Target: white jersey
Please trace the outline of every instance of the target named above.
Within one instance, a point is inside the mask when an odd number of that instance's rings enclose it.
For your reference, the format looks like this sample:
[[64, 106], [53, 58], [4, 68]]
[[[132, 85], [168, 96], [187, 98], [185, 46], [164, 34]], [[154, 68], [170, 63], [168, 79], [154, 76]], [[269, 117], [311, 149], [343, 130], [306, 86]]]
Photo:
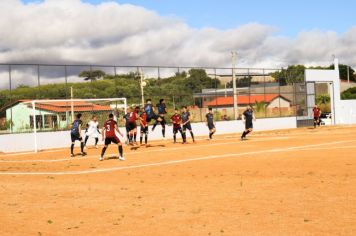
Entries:
[[99, 127], [99, 123], [94, 121], [90, 121], [88, 124], [88, 128], [86, 134], [86, 136], [90, 136], [96, 138], [99, 136], [98, 127]]

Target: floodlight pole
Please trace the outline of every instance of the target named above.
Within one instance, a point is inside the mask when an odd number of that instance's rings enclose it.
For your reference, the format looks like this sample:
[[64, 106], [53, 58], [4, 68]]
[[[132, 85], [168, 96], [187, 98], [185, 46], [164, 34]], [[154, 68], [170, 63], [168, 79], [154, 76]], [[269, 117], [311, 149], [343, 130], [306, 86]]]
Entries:
[[237, 97], [236, 80], [235, 70], [236, 64], [235, 66], [236, 58], [236, 52], [234, 51], [231, 52], [232, 56], [232, 70], [233, 88], [233, 96], [234, 114], [234, 119], [237, 120], [238, 118], [238, 108]]
[[140, 79], [141, 95], [141, 99], [142, 107], [144, 107], [144, 88], [143, 83], [144, 81], [144, 77], [143, 72], [141, 67], [139, 72], [140, 74]]

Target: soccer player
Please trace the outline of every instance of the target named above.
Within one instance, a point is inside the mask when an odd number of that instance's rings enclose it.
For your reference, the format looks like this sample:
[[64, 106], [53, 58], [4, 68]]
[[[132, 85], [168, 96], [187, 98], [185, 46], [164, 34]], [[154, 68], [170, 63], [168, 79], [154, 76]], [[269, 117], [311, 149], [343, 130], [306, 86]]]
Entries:
[[190, 121], [190, 112], [188, 111], [186, 106], [183, 106], [182, 111], [182, 116], [181, 114], [182, 120], [183, 129], [182, 131], [186, 138], [186, 130], [189, 130], [190, 132], [190, 134], [192, 138], [193, 142], [195, 142], [194, 135], [192, 131], [192, 129]]
[[99, 124], [95, 115], [93, 115], [91, 121], [87, 124], [86, 135], [84, 143], [85, 148], [87, 143], [87, 142], [90, 136], [91, 137], [95, 138], [95, 148], [98, 149], [98, 143], [100, 131], [99, 130]]
[[320, 122], [321, 110], [317, 105], [315, 105], [312, 111], [313, 112], [314, 122], [314, 127], [315, 129], [317, 125], [320, 126]]
[[80, 113], [76, 115], [76, 118], [72, 124], [71, 131], [71, 157], [74, 157], [74, 149], [75, 141], [80, 141], [81, 145], [81, 155], [84, 156], [87, 154], [84, 151], [84, 143], [81, 134], [81, 130], [83, 122], [82, 122], [81, 118], [82, 114], [81, 115]]
[[206, 120], [209, 131], [209, 140], [211, 140], [213, 135], [216, 131], [216, 130], [214, 122], [214, 118], [212, 108], [210, 108], [209, 107], [208, 112], [206, 115]]
[[183, 140], [183, 144], [187, 143], [186, 142], [186, 138], [183, 132], [182, 131], [181, 122], [182, 124], [182, 118], [180, 114], [178, 113], [178, 109], [175, 109], [175, 113], [174, 114], [171, 118], [171, 120], [173, 124], [173, 133], [174, 143], [176, 143], [176, 135], [178, 132], [178, 130], [181, 134]]
[[156, 120], [152, 128], [152, 131], [154, 131], [155, 127], [160, 123], [162, 127], [162, 135], [164, 139], [165, 137], [165, 125], [166, 123], [164, 115], [167, 114], [166, 107], [164, 99], [160, 99], [159, 102], [160, 103], [156, 105], [158, 111], [158, 115]]
[[[127, 111], [127, 113], [123, 116], [124, 122], [125, 120], [126, 137], [127, 137], [126, 142], [130, 141], [129, 140], [130, 133], [129, 120], [130, 115], [131, 111], [131, 110], [128, 106]], [[127, 142], [126, 144], [128, 144]]]
[[140, 145], [142, 145], [143, 137], [144, 134], [145, 136], [145, 145], [147, 145], [148, 139], [148, 130], [147, 115], [143, 107], [142, 110], [140, 117]]
[[99, 160], [102, 161], [104, 160], [104, 155], [106, 150], [111, 143], [114, 143], [118, 145], [119, 156], [119, 160], [124, 161], [125, 159], [123, 156], [123, 150], [122, 145], [119, 138], [116, 135], [115, 131], [116, 131], [122, 136], [123, 136], [119, 129], [117, 125], [117, 123], [114, 119], [114, 115], [110, 114], [108, 119], [104, 124], [102, 132], [102, 138], [104, 142], [104, 146], [102, 150], [101, 155]]
[[246, 110], [243, 112], [242, 119], [245, 123], [245, 129], [241, 137], [242, 142], [245, 139], [247, 134], [251, 133], [253, 130], [253, 121], [257, 121], [256, 120], [252, 107], [251, 109], [251, 106], [247, 106]]
[[130, 113], [128, 123], [129, 121], [129, 129], [130, 133], [129, 138], [129, 144], [132, 145], [137, 145], [137, 140], [136, 142], [137, 136], [137, 123], [136, 123], [139, 118], [138, 111], [139, 113], [139, 107], [135, 107], [133, 111]]
[[152, 119], [156, 119], [156, 115], [152, 104], [152, 100], [151, 99], [147, 99], [145, 104], [144, 109], [147, 115], [147, 119], [146, 120], [148, 123], [151, 122]]

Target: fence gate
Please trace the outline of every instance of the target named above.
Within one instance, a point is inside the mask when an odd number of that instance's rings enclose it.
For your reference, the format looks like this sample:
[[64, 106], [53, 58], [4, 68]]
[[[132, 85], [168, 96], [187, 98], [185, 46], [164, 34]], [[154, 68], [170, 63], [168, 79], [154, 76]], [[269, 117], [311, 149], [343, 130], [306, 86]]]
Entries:
[[313, 126], [314, 124], [312, 110], [315, 105], [315, 82], [307, 82], [303, 83], [299, 83], [295, 85], [295, 90], [297, 115], [296, 117], [297, 123], [297, 127], [306, 127]]

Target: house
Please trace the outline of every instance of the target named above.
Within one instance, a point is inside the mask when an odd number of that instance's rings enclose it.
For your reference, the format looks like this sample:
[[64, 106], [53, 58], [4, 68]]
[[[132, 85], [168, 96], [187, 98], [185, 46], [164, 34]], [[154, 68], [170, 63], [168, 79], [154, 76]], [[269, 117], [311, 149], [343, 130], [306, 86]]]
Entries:
[[[49, 130], [54, 129], [65, 129], [72, 123], [71, 112], [72, 103], [70, 101], [64, 102], [55, 101], [51, 102], [40, 102], [35, 104], [35, 116], [36, 127], [39, 129]], [[34, 127], [33, 110], [31, 100], [18, 100], [2, 108], [2, 110], [6, 115], [6, 120], [11, 124], [9, 129], [13, 132], [24, 132], [32, 130]], [[113, 111], [110, 105], [100, 105], [83, 101], [73, 101], [73, 109], [74, 113], [96, 113], [103, 112], [107, 113]]]
[[[294, 108], [291, 101], [287, 98], [281, 95], [277, 94], [261, 94], [257, 95], [237, 95], [238, 113], [242, 114], [246, 107], [250, 105], [256, 109], [257, 114], [255, 114], [259, 117], [269, 117], [288, 116], [293, 114]], [[208, 97], [204, 98], [202, 104], [203, 107], [210, 107], [221, 113], [221, 115], [229, 117], [233, 117], [234, 112], [233, 95], [227, 96]], [[261, 111], [256, 108], [256, 103], [262, 103], [263, 101], [264, 107]]]
[[[259, 95], [238, 95], [237, 98], [237, 103], [239, 107], [245, 107], [248, 105], [252, 105], [256, 103], [257, 102], [265, 102], [266, 104], [266, 108], [268, 109], [272, 109], [278, 107], [288, 107], [288, 109], [291, 105], [291, 101], [284, 97], [278, 94], [263, 94]], [[207, 100], [203, 101], [203, 107], [221, 108], [222, 107], [226, 108], [227, 107], [233, 107], [234, 105], [233, 100], [233, 96], [226, 96], [222, 97], [217, 97], [211, 100]]]

